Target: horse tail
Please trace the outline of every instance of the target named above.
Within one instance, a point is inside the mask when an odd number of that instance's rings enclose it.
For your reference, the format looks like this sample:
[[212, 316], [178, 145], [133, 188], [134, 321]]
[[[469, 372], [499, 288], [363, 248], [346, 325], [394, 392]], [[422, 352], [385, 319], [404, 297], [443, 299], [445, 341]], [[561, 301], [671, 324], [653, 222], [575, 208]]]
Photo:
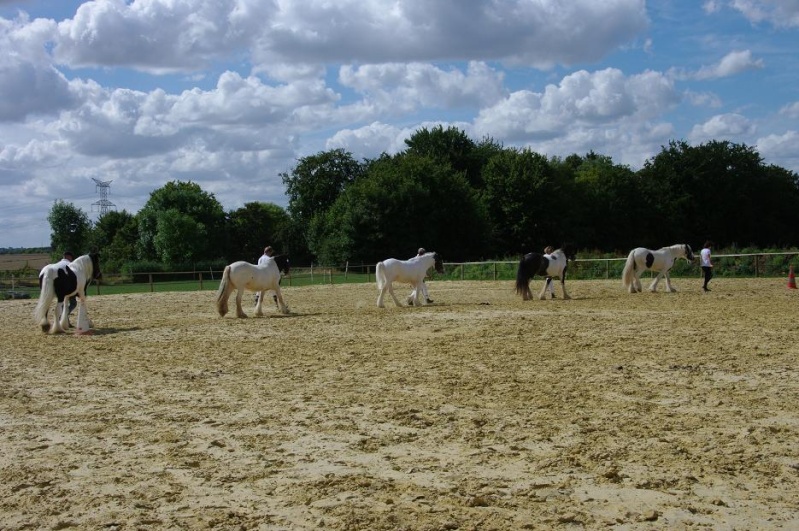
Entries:
[[526, 299], [526, 297], [529, 292], [529, 283], [531, 276], [528, 271], [528, 265], [524, 257], [520, 260], [517, 272], [515, 288], [516, 293]]
[[220, 285], [217, 292], [216, 301], [217, 310], [220, 316], [224, 317], [228, 311], [228, 303], [229, 297], [234, 288], [230, 279], [230, 265], [225, 267]]
[[34, 311], [34, 320], [41, 326], [43, 331], [48, 332], [49, 326], [47, 319], [47, 314], [51, 304], [56, 295], [54, 287], [54, 282], [57, 271], [55, 268], [48, 268], [39, 280], [41, 289], [38, 301]]
[[635, 250], [632, 250], [629, 254], [624, 267], [622, 274], [622, 284], [625, 288], [629, 288], [633, 284], [635, 272]]
[[387, 282], [384, 263], [382, 261], [377, 263], [376, 267], [375, 274], [377, 285], [378, 290], [382, 290], [384, 285], [385, 286]]

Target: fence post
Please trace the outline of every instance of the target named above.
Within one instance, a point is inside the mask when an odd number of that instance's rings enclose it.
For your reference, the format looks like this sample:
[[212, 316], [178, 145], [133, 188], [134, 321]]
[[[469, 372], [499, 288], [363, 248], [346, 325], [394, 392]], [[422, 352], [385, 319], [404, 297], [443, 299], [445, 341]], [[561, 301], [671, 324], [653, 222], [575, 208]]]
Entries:
[[345, 270], [344, 274], [345, 282], [348, 277], [348, 267], [349, 263], [348, 260], [345, 264]]
[[148, 273], [149, 284], [151, 294], [154, 290], [152, 273]]
[[202, 290], [203, 290], [203, 277], [202, 272], [199, 272], [199, 289]]

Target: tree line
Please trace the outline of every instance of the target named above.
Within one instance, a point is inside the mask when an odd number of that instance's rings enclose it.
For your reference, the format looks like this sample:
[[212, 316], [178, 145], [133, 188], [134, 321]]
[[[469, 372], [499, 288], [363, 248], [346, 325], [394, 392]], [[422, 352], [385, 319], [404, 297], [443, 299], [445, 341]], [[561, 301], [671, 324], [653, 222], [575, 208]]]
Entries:
[[718, 247], [788, 248], [799, 244], [799, 176], [792, 171], [765, 163], [755, 148], [726, 141], [711, 141], [694, 147], [684, 141], [672, 141], [636, 171], [594, 152], [566, 157], [547, 157], [526, 148], [505, 147], [488, 137], [477, 142], [455, 127], [416, 130], [400, 153], [358, 161], [346, 150], [333, 149], [299, 159], [290, 171], [280, 174], [288, 200], [287, 208], [256, 200], [227, 213], [217, 199], [194, 182], [173, 181], [156, 190], [138, 213], [110, 211], [91, 224], [86, 213], [69, 203], [57, 201], [50, 211], [51, 243], [55, 256], [67, 249], [97, 248], [102, 251], [104, 268], [112, 272], [134, 267], [149, 270], [257, 260], [266, 244], [292, 256], [293, 263], [370, 264], [387, 257], [410, 258], [419, 246], [438, 251], [449, 262], [515, 257], [567, 242], [589, 252], [626, 254], [633, 246], [656, 248], [681, 242], [699, 246], [709, 238]]

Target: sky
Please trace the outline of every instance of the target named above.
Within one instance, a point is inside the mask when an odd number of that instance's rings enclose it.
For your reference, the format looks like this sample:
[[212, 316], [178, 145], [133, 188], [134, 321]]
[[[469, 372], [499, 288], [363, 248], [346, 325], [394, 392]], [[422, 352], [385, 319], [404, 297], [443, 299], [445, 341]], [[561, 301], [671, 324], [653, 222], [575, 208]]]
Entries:
[[799, 0], [92, 0], [0, 0], [0, 248], [50, 246], [49, 210], [57, 199], [75, 205], [95, 221], [100, 214], [100, 182], [109, 183], [107, 197], [117, 211], [139, 212], [152, 192], [172, 181], [194, 181], [230, 211], [254, 201], [288, 204], [280, 174], [293, 170], [299, 158], [339, 147], [359, 160], [404, 150], [406, 139], [421, 128], [456, 126], [476, 141], [489, 137], [507, 147], [527, 148], [550, 157], [597, 152], [636, 170], [674, 139], [696, 145], [715, 139], [753, 146], [767, 163], [799, 171]]

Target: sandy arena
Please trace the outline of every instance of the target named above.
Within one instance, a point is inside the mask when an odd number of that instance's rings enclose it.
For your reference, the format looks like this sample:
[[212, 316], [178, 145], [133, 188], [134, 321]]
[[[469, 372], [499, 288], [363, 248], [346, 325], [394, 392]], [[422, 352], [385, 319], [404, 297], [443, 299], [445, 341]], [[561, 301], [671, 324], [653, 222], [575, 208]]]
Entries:
[[[626, 529], [799, 529], [799, 294], [780, 279], [713, 279], [711, 293], [701, 293], [699, 278], [674, 281], [680, 293], [626, 294], [618, 281], [570, 281], [572, 299], [524, 302], [512, 292], [512, 282], [429, 282], [433, 306], [377, 309], [375, 285], [342, 285], [283, 289], [292, 314], [243, 319], [217, 316], [212, 292], [89, 296], [89, 313], [97, 330], [93, 336], [44, 335], [31, 318], [35, 300], [0, 302], [0, 530], [44, 529], [407, 530]], [[253, 295], [247, 294], [245, 310], [252, 313]]]

